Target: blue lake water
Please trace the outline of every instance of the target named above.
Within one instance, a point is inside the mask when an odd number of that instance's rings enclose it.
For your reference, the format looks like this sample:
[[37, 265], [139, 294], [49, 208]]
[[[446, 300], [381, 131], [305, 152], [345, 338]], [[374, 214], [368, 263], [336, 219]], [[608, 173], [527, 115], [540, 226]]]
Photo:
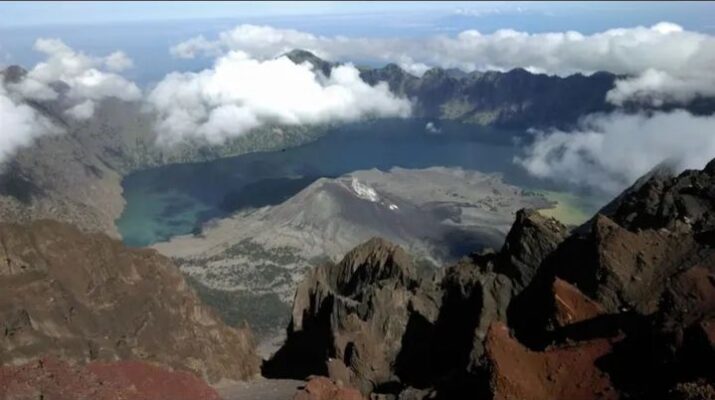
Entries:
[[335, 177], [357, 170], [375, 168], [387, 170], [393, 167], [420, 168], [435, 166], [459, 167], [487, 172], [501, 172], [507, 182], [524, 187], [555, 189], [530, 177], [512, 160], [519, 150], [514, 139], [522, 134], [457, 123], [440, 123], [441, 133], [430, 133], [425, 130], [426, 121], [417, 119], [399, 120], [390, 119], [357, 123], [340, 126], [314, 142], [280, 151], [253, 153], [201, 163], [171, 165], [136, 172], [127, 176], [122, 183], [127, 204], [123, 213], [116, 223], [125, 243], [131, 246], [145, 246], [177, 235], [189, 233], [211, 218], [223, 217], [241, 209], [277, 204], [290, 197], [320, 177]]

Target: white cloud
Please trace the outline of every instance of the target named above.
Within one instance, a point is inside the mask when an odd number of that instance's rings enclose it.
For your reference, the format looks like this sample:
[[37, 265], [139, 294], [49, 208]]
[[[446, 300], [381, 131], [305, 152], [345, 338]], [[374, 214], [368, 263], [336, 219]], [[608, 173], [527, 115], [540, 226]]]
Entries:
[[78, 109], [69, 113], [83, 116], [88, 118], [87, 112], [94, 109], [86, 100], [99, 100], [109, 97], [114, 97], [127, 101], [139, 100], [141, 96], [141, 91], [134, 83], [113, 72], [103, 71], [104, 67], [113, 71], [123, 70], [132, 66], [132, 61], [121, 51], [115, 52], [104, 58], [90, 56], [74, 50], [58, 39], [38, 39], [35, 43], [34, 49], [45, 54], [47, 58], [33, 67], [19, 83], [9, 85], [9, 89], [27, 99], [44, 100], [52, 100], [58, 98], [60, 94], [53, 84], [60, 82], [64, 83], [67, 89], [65, 95], [69, 100], [73, 101]]
[[55, 104], [65, 108], [61, 111], [75, 120], [83, 120], [93, 117], [96, 101], [109, 97], [115, 97], [126, 101], [141, 100], [141, 92], [137, 86], [116, 73], [104, 70], [118, 71], [132, 67], [132, 62], [126, 54], [120, 51], [115, 52], [106, 57], [94, 57], [74, 50], [58, 39], [37, 39], [34, 49], [46, 55], [46, 59], [37, 64], [18, 82], [6, 84], [0, 81], [0, 162], [4, 161], [21, 147], [31, 145], [34, 140], [43, 135], [63, 132], [35, 108], [27, 104], [27, 100], [56, 100], [62, 96], [62, 101]]
[[703, 168], [715, 155], [715, 117], [704, 117], [694, 116], [684, 111], [677, 111], [669, 113], [657, 113], [650, 116], [615, 114], [590, 116], [583, 121], [580, 128], [571, 132], [554, 131], [548, 132], [538, 132], [535, 142], [529, 146], [525, 156], [514, 160], [535, 176], [548, 179], [600, 189], [611, 194], [619, 192], [631, 184], [638, 178], [665, 160], [669, 161], [678, 170], [689, 168]]
[[133, 67], [133, 62], [124, 52], [120, 51], [115, 51], [108, 56], [104, 59], [104, 63], [109, 70], [119, 72]]
[[28, 146], [38, 137], [46, 134], [60, 131], [57, 127], [53, 126], [50, 121], [40, 114], [34, 109], [27, 105], [23, 104], [6, 91], [3, 85], [0, 83], [0, 122], [2, 120], [0, 136], [0, 162], [3, 162], [19, 148]]
[[685, 103], [693, 99], [698, 95], [706, 97], [715, 97], [715, 74], [702, 74], [696, 77], [694, 73], [683, 76], [673, 76], [666, 72], [649, 69], [636, 77], [616, 81], [615, 87], [607, 93], [607, 100], [616, 105], [622, 105], [628, 101], [632, 101], [659, 106], [666, 102], [671, 103]]
[[410, 103], [393, 95], [385, 83], [372, 87], [360, 79], [358, 70], [350, 64], [334, 68], [328, 78], [314, 71], [310, 63], [296, 64], [286, 57], [260, 61], [243, 52], [232, 51], [217, 59], [213, 68], [196, 73], [170, 73], [148, 94], [148, 103], [157, 111], [160, 141], [172, 142], [189, 137], [202, 137], [214, 142], [219, 142], [230, 136], [240, 135], [258, 126], [273, 123], [292, 125], [301, 124], [316, 124], [337, 121], [351, 121], [367, 116], [407, 116], [410, 111]]
[[437, 127], [432, 121], [430, 121], [426, 123], [425, 128], [426, 132], [433, 134], [436, 134], [441, 133], [441, 128]]
[[396, 63], [419, 72], [430, 66], [464, 69], [468, 71], [489, 69], [506, 70], [518, 67], [564, 76], [578, 72], [608, 71], [629, 76], [621, 81], [609, 98], [617, 104], [628, 98], [643, 101], [661, 101], [665, 99], [688, 100], [698, 95], [711, 95], [715, 90], [715, 37], [709, 34], [687, 31], [675, 24], [664, 22], [648, 27], [619, 28], [586, 35], [574, 31], [533, 34], [507, 29], [484, 35], [476, 30], [464, 31], [455, 36], [440, 35], [427, 38], [359, 38], [339, 36], [321, 36], [289, 29], [278, 29], [266, 26], [242, 25], [220, 34], [216, 41], [198, 37], [172, 47], [172, 54], [181, 57], [194, 57], [205, 52], [211, 55], [239, 49], [258, 59], [272, 58], [296, 48], [305, 49], [330, 60], [370, 60]]
[[66, 110], [65, 113], [75, 119], [80, 120], [84, 120], [88, 119], [92, 117], [94, 113], [95, 105], [94, 101], [90, 100], [87, 100]]

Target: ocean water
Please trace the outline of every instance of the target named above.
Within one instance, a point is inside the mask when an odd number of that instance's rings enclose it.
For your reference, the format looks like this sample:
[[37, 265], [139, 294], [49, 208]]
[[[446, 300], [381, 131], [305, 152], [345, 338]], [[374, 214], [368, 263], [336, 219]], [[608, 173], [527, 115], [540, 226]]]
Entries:
[[512, 159], [520, 151], [515, 139], [523, 136], [522, 132], [503, 131], [458, 123], [438, 123], [439, 133], [428, 132], [425, 128], [427, 121], [418, 119], [388, 119], [350, 124], [337, 127], [316, 141], [298, 147], [272, 152], [253, 153], [203, 163], [177, 164], [139, 171], [127, 176], [122, 183], [127, 204], [123, 213], [116, 223], [125, 243], [131, 246], [145, 246], [178, 235], [190, 233], [212, 218], [225, 217], [238, 210], [277, 204], [287, 199], [320, 177], [335, 177], [357, 170], [375, 168], [388, 171], [391, 167], [420, 168], [435, 166], [459, 167], [487, 172], [500, 172], [507, 182], [524, 187], [554, 188], [530, 178]]

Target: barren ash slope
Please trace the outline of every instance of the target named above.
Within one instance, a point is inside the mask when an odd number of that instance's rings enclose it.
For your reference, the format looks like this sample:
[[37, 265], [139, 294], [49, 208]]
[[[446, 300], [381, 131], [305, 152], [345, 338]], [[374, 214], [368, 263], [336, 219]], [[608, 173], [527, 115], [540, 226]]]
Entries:
[[701, 171], [688, 170], [677, 176], [659, 173], [643, 178], [582, 226], [570, 232], [564, 225], [530, 210], [520, 210], [500, 252], [476, 252], [424, 279], [417, 274], [410, 256], [399, 246], [377, 237], [353, 249], [338, 264], [325, 264], [311, 270], [296, 292], [286, 343], [262, 368], [266, 376], [303, 378], [318, 374], [329, 378], [314, 378], [298, 398], [355, 398], [444, 399], [469, 398], [537, 400], [603, 399], [715, 399], [715, 241], [715, 159]]
[[186, 274], [215, 289], [247, 291], [256, 295], [275, 293], [287, 304], [291, 301], [296, 284], [308, 268], [326, 261], [336, 261], [351, 248], [375, 236], [386, 238], [409, 249], [416, 263], [428, 269], [456, 259], [472, 250], [500, 246], [517, 210], [524, 207], [547, 208], [552, 204], [541, 196], [504, 183], [498, 174], [486, 174], [454, 168], [435, 167], [421, 170], [394, 168], [387, 172], [378, 170], [357, 171], [335, 179], [321, 178], [281, 204], [240, 212], [229, 218], [207, 224], [200, 234], [183, 236], [152, 246], [162, 253], [173, 258]]

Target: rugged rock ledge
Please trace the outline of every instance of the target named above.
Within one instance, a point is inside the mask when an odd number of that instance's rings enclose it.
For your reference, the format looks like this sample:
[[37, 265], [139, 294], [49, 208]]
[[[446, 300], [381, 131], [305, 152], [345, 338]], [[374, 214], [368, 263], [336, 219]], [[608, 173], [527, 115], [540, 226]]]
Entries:
[[637, 183], [591, 220], [571, 233], [556, 221], [527, 210], [520, 211], [501, 251], [475, 254], [437, 272], [432, 279], [419, 279], [402, 248], [376, 238], [350, 251], [340, 263], [313, 268], [297, 291], [286, 343], [263, 368], [266, 375], [301, 378], [317, 373], [358, 388], [364, 395], [409, 399], [478, 396], [497, 399], [546, 400], [641, 398], [674, 399], [714, 398], [715, 389], [715, 208], [715, 160], [702, 171], [687, 171], [677, 176], [653, 174]]
[[19, 365], [41, 357], [54, 356], [64, 360], [81, 363], [98, 361], [141, 360], [191, 372], [211, 382], [226, 379], [240, 380], [250, 378], [258, 372], [258, 362], [250, 330], [229, 328], [210, 310], [201, 304], [195, 293], [187, 285], [179, 270], [166, 258], [151, 250], [128, 249], [119, 242], [101, 234], [86, 234], [71, 226], [53, 221], [37, 221], [28, 225], [0, 224], [0, 319], [3, 330], [0, 339], [0, 362], [4, 365]]

